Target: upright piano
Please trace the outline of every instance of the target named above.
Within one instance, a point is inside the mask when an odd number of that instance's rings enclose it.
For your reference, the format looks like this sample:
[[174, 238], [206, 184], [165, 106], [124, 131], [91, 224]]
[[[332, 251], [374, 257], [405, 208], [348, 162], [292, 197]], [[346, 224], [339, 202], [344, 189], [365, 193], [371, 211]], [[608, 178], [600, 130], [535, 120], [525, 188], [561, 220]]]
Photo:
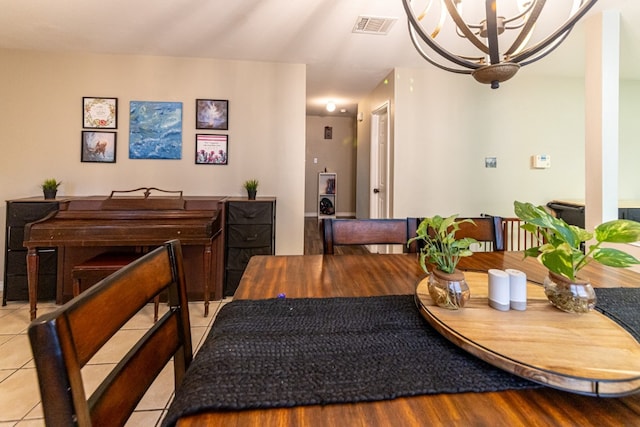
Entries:
[[[223, 197], [183, 196], [181, 192], [170, 192], [153, 188], [143, 188], [122, 192], [113, 192], [108, 196], [95, 196], [71, 198], [60, 202], [59, 209], [40, 220], [26, 225], [24, 244], [27, 249], [27, 271], [31, 319], [36, 318], [39, 260], [37, 248], [56, 247], [58, 252], [58, 270], [56, 292], [56, 304], [64, 303], [72, 297], [72, 282], [71, 271], [73, 267], [97, 255], [107, 252], [134, 252], [143, 253], [171, 239], [179, 239], [183, 247], [186, 280], [190, 300], [204, 300], [204, 313], [207, 317], [211, 289], [215, 300], [221, 299], [223, 295], [224, 247], [224, 217], [225, 201]], [[159, 191], [160, 195], [151, 194], [153, 190]], [[137, 195], [140, 189], [144, 194]]]

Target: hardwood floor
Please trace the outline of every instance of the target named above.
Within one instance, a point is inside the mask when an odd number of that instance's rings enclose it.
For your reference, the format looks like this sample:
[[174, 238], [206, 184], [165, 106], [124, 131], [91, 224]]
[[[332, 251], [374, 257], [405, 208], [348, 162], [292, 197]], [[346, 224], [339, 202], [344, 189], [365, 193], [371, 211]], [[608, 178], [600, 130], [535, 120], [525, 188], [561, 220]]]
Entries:
[[[304, 228], [304, 255], [323, 254], [322, 229], [321, 231], [322, 222], [315, 217], [305, 217]], [[366, 247], [362, 246], [335, 246], [335, 254], [352, 254], [369, 253]]]

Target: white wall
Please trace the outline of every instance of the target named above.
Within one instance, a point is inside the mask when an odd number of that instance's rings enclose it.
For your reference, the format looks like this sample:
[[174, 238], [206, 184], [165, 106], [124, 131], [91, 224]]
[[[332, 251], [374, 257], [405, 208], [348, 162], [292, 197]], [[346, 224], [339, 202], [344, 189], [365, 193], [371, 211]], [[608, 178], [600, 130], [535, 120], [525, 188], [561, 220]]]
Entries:
[[[357, 154], [356, 201], [356, 214], [357, 218], [368, 218], [370, 214], [370, 197], [372, 189], [370, 182], [371, 133], [371, 116], [372, 112], [383, 106], [385, 103], [389, 103], [389, 118], [390, 132], [388, 144], [393, 147], [394, 141], [394, 130], [395, 100], [394, 87], [395, 81], [393, 71], [379, 83], [369, 96], [358, 103], [358, 114], [362, 114], [363, 120], [357, 122]], [[390, 200], [390, 216], [394, 216], [393, 204], [393, 200]], [[390, 160], [394, 160], [392, 155]]]
[[[276, 253], [281, 254], [301, 254], [303, 250], [304, 209], [305, 127], [306, 65], [188, 58], [78, 54], [54, 54], [0, 49], [0, 196], [2, 200], [41, 195], [39, 185], [45, 178], [54, 177], [63, 182], [58, 194], [75, 196], [101, 194], [144, 186], [183, 190], [187, 195], [246, 195], [241, 183], [248, 178], [260, 179], [258, 195], [277, 196]], [[183, 143], [181, 160], [133, 160], [128, 158], [129, 104], [131, 100], [154, 101], [175, 101], [183, 103]], [[116, 164], [81, 163], [82, 96], [118, 97], [117, 160]], [[196, 98], [229, 99], [229, 131], [211, 132], [229, 134], [229, 164], [225, 166], [194, 165]], [[0, 209], [0, 244], [4, 247], [6, 209]]]
[[620, 127], [619, 136], [620, 140], [619, 145], [619, 198], [622, 200], [633, 200], [640, 201], [640, 137], [640, 81], [631, 81], [627, 80], [620, 83]]
[[[582, 80], [562, 78], [530, 78], [523, 72], [494, 90], [478, 83], [469, 76], [456, 75], [431, 68], [422, 70], [396, 69], [396, 122], [395, 151], [396, 155], [395, 214], [399, 216], [420, 216], [457, 213], [463, 216], [476, 216], [484, 213], [513, 217], [513, 200], [519, 200], [542, 204], [554, 198], [584, 198], [584, 105]], [[530, 157], [536, 154], [551, 155], [552, 168], [542, 170], [530, 168]], [[485, 157], [497, 157], [497, 169], [485, 168]]]
[[[526, 68], [495, 91], [478, 83], [470, 76], [455, 75], [430, 67], [422, 69], [398, 68], [384, 80], [374, 92], [359, 104], [359, 111], [363, 112], [366, 121], [358, 124], [358, 183], [366, 181], [367, 187], [358, 185], [358, 192], [368, 191], [369, 134], [367, 118], [383, 97], [393, 97], [392, 108], [394, 157], [394, 217], [457, 214], [473, 217], [483, 213], [513, 217], [513, 200], [544, 204], [553, 199], [585, 199], [585, 104], [583, 79], [557, 76], [535, 77], [527, 75]], [[620, 128], [620, 199], [640, 200], [637, 166], [640, 152], [637, 136], [640, 132], [640, 81], [621, 81]], [[551, 169], [532, 169], [530, 157], [536, 154], [551, 155]], [[485, 157], [497, 157], [497, 169], [485, 169]]]

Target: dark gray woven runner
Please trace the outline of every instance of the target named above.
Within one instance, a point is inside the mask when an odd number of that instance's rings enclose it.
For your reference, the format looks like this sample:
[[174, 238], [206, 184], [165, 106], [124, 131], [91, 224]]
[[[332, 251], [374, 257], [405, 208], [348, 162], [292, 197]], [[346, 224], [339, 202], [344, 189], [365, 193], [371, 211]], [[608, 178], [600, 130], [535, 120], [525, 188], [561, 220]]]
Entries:
[[595, 288], [597, 299], [596, 309], [616, 322], [632, 334], [636, 340], [640, 342], [640, 288]]
[[[354, 298], [243, 300], [231, 302], [222, 308], [203, 347], [196, 356], [162, 425], [173, 425], [179, 417], [208, 410], [230, 410], [383, 400], [404, 396], [441, 393], [482, 392], [541, 387], [537, 384], [507, 373], [472, 356], [452, 344], [431, 328], [418, 312], [412, 295]], [[618, 301], [618, 293], [609, 297], [609, 290], [597, 290], [607, 312], [615, 311], [616, 304], [609, 304], [610, 300]], [[627, 298], [629, 289], [620, 292]], [[636, 292], [636, 305], [640, 294]]]

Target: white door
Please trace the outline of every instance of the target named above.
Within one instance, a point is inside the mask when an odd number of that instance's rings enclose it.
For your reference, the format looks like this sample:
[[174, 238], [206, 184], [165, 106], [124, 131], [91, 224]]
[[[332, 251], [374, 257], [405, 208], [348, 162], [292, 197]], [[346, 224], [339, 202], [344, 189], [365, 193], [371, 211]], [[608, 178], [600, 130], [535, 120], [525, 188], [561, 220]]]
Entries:
[[[370, 218], [389, 218], [390, 213], [389, 205], [392, 195], [390, 194], [389, 177], [389, 105], [387, 101], [383, 105], [372, 112], [371, 129], [372, 138], [371, 143], [370, 176]], [[373, 252], [386, 253], [390, 252], [390, 248], [382, 246], [368, 248]]]

